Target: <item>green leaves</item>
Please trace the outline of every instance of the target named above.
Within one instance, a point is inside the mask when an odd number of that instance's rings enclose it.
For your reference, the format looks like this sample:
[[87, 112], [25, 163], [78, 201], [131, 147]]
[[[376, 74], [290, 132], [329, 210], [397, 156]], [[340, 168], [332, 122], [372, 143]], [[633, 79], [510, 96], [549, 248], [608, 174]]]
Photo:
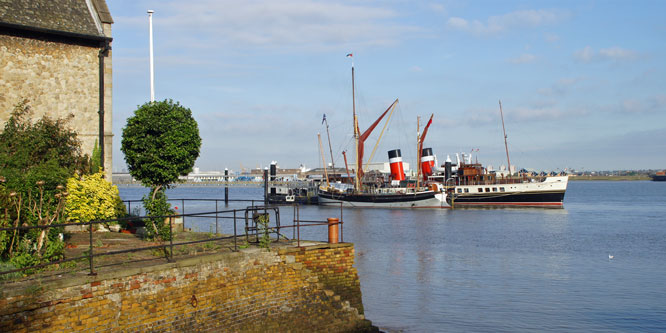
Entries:
[[171, 184], [177, 182], [180, 175], [185, 175], [191, 171], [194, 164], [199, 155], [201, 143], [197, 124], [192, 115], [191, 110], [169, 100], [144, 104], [137, 109], [134, 116], [129, 118], [122, 134], [121, 150], [124, 154], [131, 175], [148, 187], [162, 186], [167, 187]]

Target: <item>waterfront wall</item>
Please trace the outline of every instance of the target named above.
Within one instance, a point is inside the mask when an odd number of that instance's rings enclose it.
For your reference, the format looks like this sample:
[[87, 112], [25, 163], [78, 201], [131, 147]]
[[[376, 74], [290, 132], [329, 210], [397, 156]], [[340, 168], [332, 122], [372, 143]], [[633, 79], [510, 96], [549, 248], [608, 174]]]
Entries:
[[370, 323], [364, 319], [359, 279], [354, 266], [354, 248], [352, 244], [324, 244], [310, 247], [264, 251], [258, 249], [196, 257], [172, 263], [146, 267], [126, 268], [93, 276], [63, 276], [55, 282], [33, 282], [18, 286], [3, 286], [0, 298], [0, 332], [60, 332], [83, 331], [107, 332], [164, 331], [170, 332], [189, 331], [209, 332], [228, 331], [281, 331], [304, 332], [321, 331], [338, 332], [365, 331], [371, 328]]

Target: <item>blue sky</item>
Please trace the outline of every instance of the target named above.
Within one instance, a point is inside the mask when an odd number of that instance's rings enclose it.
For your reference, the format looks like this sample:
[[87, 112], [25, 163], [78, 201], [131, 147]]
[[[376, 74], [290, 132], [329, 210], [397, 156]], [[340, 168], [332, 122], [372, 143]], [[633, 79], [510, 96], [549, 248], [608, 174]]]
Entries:
[[[203, 142], [197, 165], [202, 170], [214, 170], [264, 167], [275, 159], [281, 167], [322, 166], [316, 133], [320, 133], [327, 153], [326, 128], [321, 124], [324, 113], [328, 120], [336, 165], [343, 165], [342, 150], [352, 154], [351, 60], [344, 55], [352, 52], [356, 76], [356, 105], [361, 129], [365, 128], [398, 97], [400, 101], [372, 161], [387, 161], [386, 151], [399, 147], [406, 162], [415, 162], [417, 117], [421, 116], [421, 129], [431, 113], [435, 116], [424, 146], [432, 147], [440, 162], [449, 155], [478, 149], [478, 162], [498, 166], [506, 163], [498, 100], [502, 100], [512, 165], [539, 170], [561, 170], [666, 169], [666, 26], [664, 1], [332, 1], [227, 1], [221, 0], [163, 1], [107, 0], [113, 19], [113, 93], [114, 171], [126, 168], [120, 148], [122, 129], [137, 106], [149, 101], [149, 76], [148, 9], [154, 10], [155, 95], [158, 100], [170, 98], [193, 110]], [[365, 146], [368, 156], [381, 129], [381, 125]]]

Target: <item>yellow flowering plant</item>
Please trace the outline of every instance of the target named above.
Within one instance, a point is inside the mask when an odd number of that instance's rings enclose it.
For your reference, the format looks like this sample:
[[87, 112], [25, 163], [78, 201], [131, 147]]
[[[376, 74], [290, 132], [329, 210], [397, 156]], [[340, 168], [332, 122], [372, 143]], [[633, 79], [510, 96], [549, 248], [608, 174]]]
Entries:
[[104, 173], [101, 171], [90, 175], [85, 175], [80, 177], [76, 176], [68, 179], [67, 184], [67, 188], [69, 195], [66, 200], [65, 207], [65, 215], [69, 221], [77, 223], [82, 223], [94, 221], [114, 219], [125, 215], [124, 205], [119, 195], [118, 188], [114, 185], [104, 179]]

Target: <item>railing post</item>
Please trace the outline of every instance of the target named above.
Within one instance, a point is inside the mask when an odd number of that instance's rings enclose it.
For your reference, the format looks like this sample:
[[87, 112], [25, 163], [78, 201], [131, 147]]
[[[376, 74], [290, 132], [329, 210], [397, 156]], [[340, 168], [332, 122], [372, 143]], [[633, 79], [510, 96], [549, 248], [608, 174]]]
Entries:
[[237, 239], [236, 216], [236, 210], [234, 209], [233, 213], [234, 237], [234, 250], [237, 251], [238, 251], [237, 244]]
[[93, 259], [93, 221], [88, 221], [89, 227], [89, 236], [90, 234], [89, 241], [90, 241], [89, 248], [89, 257], [90, 271], [89, 276], [93, 276], [98, 274], [94, 272]]
[[219, 235], [218, 228], [218, 201], [219, 200], [215, 199], [215, 220], [216, 224], [215, 229], [216, 236]]
[[183, 231], [187, 230], [185, 228], [185, 210], [184, 199], [181, 199], [181, 203], [183, 218]]
[[168, 261], [173, 261], [173, 223], [174, 217], [172, 216], [173, 217], [169, 217], [170, 231], [170, 260]]
[[300, 249], [300, 208], [297, 206], [297, 241], [297, 245]]

